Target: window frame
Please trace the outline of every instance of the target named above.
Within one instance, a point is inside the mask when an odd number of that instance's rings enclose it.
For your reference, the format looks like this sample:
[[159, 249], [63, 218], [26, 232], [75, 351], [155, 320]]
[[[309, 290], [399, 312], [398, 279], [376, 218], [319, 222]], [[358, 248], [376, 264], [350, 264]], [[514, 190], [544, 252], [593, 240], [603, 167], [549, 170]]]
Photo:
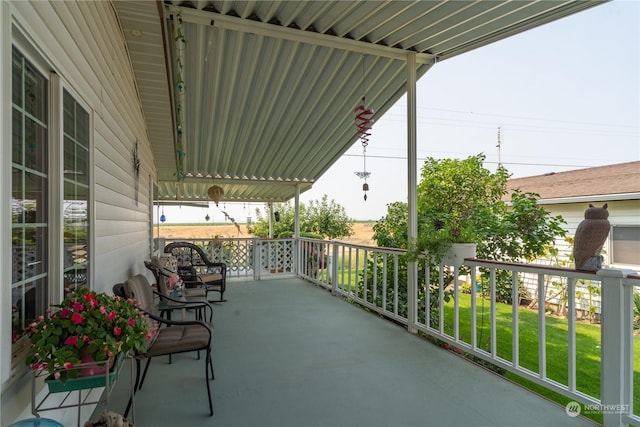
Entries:
[[[55, 71], [53, 66], [48, 63], [17, 27], [13, 24], [10, 53], [12, 58], [14, 49], [42, 75], [47, 83], [47, 110], [48, 130], [46, 138], [48, 149], [46, 192], [48, 190], [47, 215], [48, 265], [46, 273], [47, 287], [47, 305], [59, 303], [64, 297], [65, 252], [64, 219], [64, 199], [65, 195], [64, 158], [65, 143], [64, 122], [64, 92], [72, 98], [76, 106], [82, 108], [89, 118], [86, 133], [86, 169], [87, 174], [86, 183], [87, 212], [86, 227], [86, 249], [88, 253], [86, 259], [86, 288], [94, 288], [94, 243], [95, 239], [94, 202], [94, 111], [78, 92]], [[12, 383], [26, 371], [24, 361], [28, 347], [28, 338], [23, 331], [15, 344], [12, 332], [10, 336], [2, 339], [11, 340], [10, 353], [12, 362], [10, 377]], [[7, 163], [9, 170], [13, 170], [12, 148]], [[4, 304], [13, 306], [12, 296]], [[13, 98], [13, 87], [11, 83], [9, 95]], [[13, 101], [8, 109], [13, 114]], [[13, 58], [9, 68], [13, 71]], [[10, 73], [9, 80], [13, 83], [13, 77]], [[14, 193], [10, 184], [10, 196]], [[15, 284], [11, 278], [11, 290]], [[13, 130], [10, 134], [13, 141]]]
[[[613, 224], [609, 236], [609, 242], [608, 246], [610, 255], [609, 257], [611, 265], [624, 266], [629, 266], [637, 268], [640, 264], [629, 263], [624, 260], [621, 262], [616, 259], [616, 250], [620, 247], [615, 243], [620, 241], [620, 239], [616, 239], [616, 232], [625, 229], [633, 229], [640, 237], [640, 224]], [[637, 247], [640, 248], [640, 240], [635, 241]], [[640, 260], [640, 249], [637, 249], [637, 255]], [[633, 240], [630, 242], [634, 242]]]

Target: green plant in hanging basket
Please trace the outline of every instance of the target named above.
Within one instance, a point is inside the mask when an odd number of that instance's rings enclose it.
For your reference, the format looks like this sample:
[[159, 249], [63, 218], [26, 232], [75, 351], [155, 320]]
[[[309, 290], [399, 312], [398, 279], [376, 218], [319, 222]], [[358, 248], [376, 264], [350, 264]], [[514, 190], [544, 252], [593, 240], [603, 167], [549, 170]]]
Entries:
[[80, 289], [72, 292], [59, 304], [53, 305], [48, 317], [40, 316], [38, 320], [29, 325], [31, 347], [26, 359], [27, 366], [36, 371], [46, 370], [55, 378], [63, 382], [70, 378], [76, 378], [81, 373], [77, 366], [84, 360], [90, 359], [96, 362], [102, 362], [112, 358], [121, 352], [125, 353], [130, 350], [144, 351], [154, 332], [148, 318], [136, 306], [134, 300], [94, 292], [87, 289]]

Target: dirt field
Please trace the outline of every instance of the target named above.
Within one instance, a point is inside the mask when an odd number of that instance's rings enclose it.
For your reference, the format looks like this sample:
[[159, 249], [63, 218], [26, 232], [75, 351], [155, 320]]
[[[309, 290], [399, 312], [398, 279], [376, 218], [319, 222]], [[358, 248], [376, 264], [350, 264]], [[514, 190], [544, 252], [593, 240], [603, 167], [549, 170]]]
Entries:
[[[232, 224], [228, 225], [161, 225], [159, 228], [160, 237], [171, 238], [211, 238], [215, 236], [224, 237], [251, 237], [247, 230], [246, 225], [240, 223], [240, 234]], [[372, 228], [375, 223], [353, 223], [354, 234], [350, 237], [342, 240], [358, 244], [369, 245], [373, 244], [371, 238], [373, 234]], [[158, 228], [154, 228], [154, 236], [158, 236]]]

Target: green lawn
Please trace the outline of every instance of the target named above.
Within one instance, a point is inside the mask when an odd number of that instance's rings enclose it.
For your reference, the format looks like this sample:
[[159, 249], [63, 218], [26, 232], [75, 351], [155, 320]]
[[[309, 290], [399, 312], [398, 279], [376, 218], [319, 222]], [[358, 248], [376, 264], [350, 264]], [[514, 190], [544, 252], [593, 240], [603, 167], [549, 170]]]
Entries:
[[[600, 398], [600, 326], [581, 322], [576, 324], [576, 387], [578, 391], [597, 398]], [[545, 316], [546, 354], [546, 374], [548, 378], [564, 385], [568, 385], [568, 326], [567, 319], [553, 316]], [[518, 311], [519, 347], [519, 366], [538, 373], [538, 316], [536, 311], [520, 307]], [[498, 356], [509, 361], [513, 361], [512, 352], [512, 318], [512, 305], [497, 303], [496, 308], [496, 335]], [[482, 298], [476, 298], [476, 322], [478, 346], [486, 351], [490, 350], [490, 302]], [[471, 296], [467, 294], [459, 294], [459, 338], [470, 345], [471, 339]], [[562, 405], [567, 404], [571, 399], [510, 372], [506, 372], [504, 376], [521, 385]], [[350, 266], [339, 263], [338, 280], [345, 290], [356, 290], [359, 277], [353, 258]], [[640, 356], [640, 336], [635, 336], [633, 345], [634, 361], [633, 391], [636, 402], [640, 397]], [[454, 303], [453, 299], [445, 304], [444, 331], [453, 337], [453, 319]], [[586, 414], [595, 421], [602, 424], [602, 414]], [[364, 266], [363, 252], [357, 268], [361, 271]], [[636, 404], [633, 413], [640, 416], [640, 404]]]
[[[599, 398], [600, 394], [600, 326], [579, 322], [576, 326], [576, 387], [581, 392]], [[566, 319], [550, 316], [546, 316], [545, 321], [546, 347], [546, 376], [566, 386], [568, 382], [568, 324]], [[519, 345], [519, 365], [535, 372], [539, 372], [538, 361], [538, 323], [537, 312], [523, 308], [518, 309]], [[496, 325], [497, 355], [512, 362], [512, 305], [497, 303], [496, 308]], [[476, 305], [478, 346], [485, 350], [490, 351], [490, 302], [481, 298], [477, 298]], [[467, 343], [471, 343], [471, 298], [469, 294], [460, 294], [458, 299], [460, 320], [459, 329], [459, 338]], [[506, 373], [506, 377], [534, 391], [562, 404], [568, 403], [570, 399], [511, 373]], [[454, 304], [453, 300], [445, 305], [445, 322], [444, 329], [447, 334], [453, 335], [453, 320]], [[634, 396], [640, 396], [640, 358], [634, 357]], [[634, 354], [640, 354], [640, 337], [634, 338]], [[597, 415], [591, 418], [602, 423], [602, 417]], [[634, 413], [640, 415], [640, 408], [636, 407]]]

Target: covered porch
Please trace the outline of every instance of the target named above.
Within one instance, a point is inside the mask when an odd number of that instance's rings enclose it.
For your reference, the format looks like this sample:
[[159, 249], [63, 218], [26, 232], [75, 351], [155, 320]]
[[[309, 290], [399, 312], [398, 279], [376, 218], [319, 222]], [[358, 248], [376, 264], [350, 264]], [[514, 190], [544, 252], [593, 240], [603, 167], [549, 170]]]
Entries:
[[[209, 418], [201, 362], [192, 354], [177, 355], [170, 366], [165, 357], [152, 361], [144, 387], [136, 396], [135, 411], [136, 425], [147, 426], [209, 425], [230, 426], [440, 426], [594, 426], [588, 418], [567, 416], [564, 407], [540, 397], [505, 379], [429, 342], [422, 337], [407, 332], [403, 327], [363, 310], [311, 283], [293, 276], [259, 281], [234, 280], [228, 283], [227, 302], [214, 307], [215, 336], [213, 353], [216, 377], [213, 383], [214, 416]], [[124, 407], [128, 393], [128, 381], [120, 381], [112, 398], [113, 411]]]

